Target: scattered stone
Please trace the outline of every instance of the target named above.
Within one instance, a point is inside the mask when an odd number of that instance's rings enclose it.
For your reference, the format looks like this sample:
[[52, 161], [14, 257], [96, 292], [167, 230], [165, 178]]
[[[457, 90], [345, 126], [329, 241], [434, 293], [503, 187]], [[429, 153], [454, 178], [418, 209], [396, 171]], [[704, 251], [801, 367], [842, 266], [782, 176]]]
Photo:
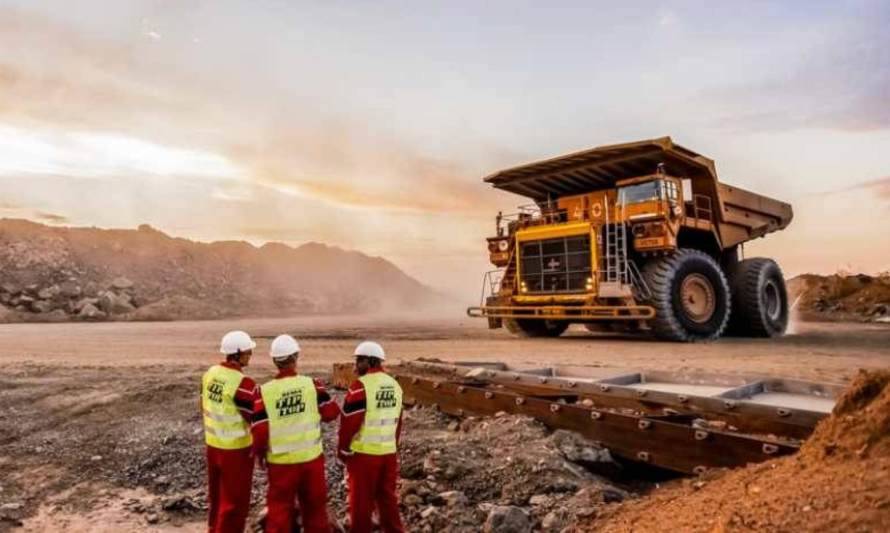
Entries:
[[443, 492], [437, 495], [444, 501], [446, 505], [450, 507], [467, 505], [469, 501], [467, 497], [463, 492], [455, 490]]
[[401, 498], [401, 500], [404, 505], [408, 507], [415, 507], [419, 506], [423, 504], [423, 499], [416, 494], [409, 494]]
[[22, 509], [25, 504], [17, 502], [13, 502], [11, 503], [7, 503], [0, 505], [0, 511], [16, 511]]
[[460, 428], [460, 424], [457, 420], [450, 422], [446, 428], [450, 431], [458, 431]]
[[565, 525], [563, 520], [555, 511], [551, 511], [542, 519], [541, 524], [541, 528], [545, 531], [558, 531]]
[[121, 290], [132, 288], [134, 284], [131, 280], [123, 276], [114, 279], [111, 284], [114, 288]]
[[424, 519], [428, 519], [432, 516], [438, 512], [434, 506], [429, 506], [421, 512], [421, 517]]
[[505, 506], [495, 505], [490, 511], [483, 526], [483, 533], [530, 533], [532, 529], [531, 521], [529, 516], [525, 511], [518, 507], [512, 506]]
[[541, 494], [532, 496], [529, 500], [529, 505], [534, 506], [544, 506], [550, 504], [551, 498], [547, 495]]
[[145, 518], [147, 523], [151, 524], [155, 524], [159, 522], [159, 517], [156, 513], [152, 513], [147, 515], [146, 516]]
[[95, 455], [91, 456], [91, 461], [101, 461], [103, 457], [100, 455]]

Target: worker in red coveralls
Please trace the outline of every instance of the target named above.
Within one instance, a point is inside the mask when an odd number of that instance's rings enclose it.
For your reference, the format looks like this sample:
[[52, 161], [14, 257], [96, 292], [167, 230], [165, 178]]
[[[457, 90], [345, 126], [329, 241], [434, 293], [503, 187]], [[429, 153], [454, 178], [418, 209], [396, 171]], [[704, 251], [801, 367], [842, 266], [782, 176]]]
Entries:
[[343, 404], [339, 434], [338, 455], [347, 467], [350, 528], [351, 533], [369, 533], [372, 528], [372, 512], [377, 509], [380, 528], [386, 533], [400, 533], [404, 531], [399, 513], [397, 491], [399, 468], [397, 449], [401, 432], [402, 390], [397, 381], [384, 372], [382, 365], [386, 353], [378, 343], [365, 341], [359, 344], [355, 350], [357, 379], [350, 387]]
[[255, 344], [248, 334], [242, 331], [231, 331], [222, 338], [220, 352], [226, 357], [225, 361], [211, 367], [204, 375], [202, 381], [202, 406], [207, 458], [209, 511], [208, 520], [208, 532], [213, 533], [240, 533], [244, 531], [249, 509], [253, 470], [252, 441], [250, 431], [254, 401], [257, 393], [255, 381], [241, 373], [242, 369], [248, 366]]
[[327, 533], [331, 530], [327, 510], [327, 489], [322, 441], [321, 421], [329, 422], [337, 419], [340, 411], [320, 381], [298, 374], [296, 369], [300, 348], [298, 342], [290, 335], [280, 335], [272, 341], [270, 354], [278, 370], [277, 377], [262, 386], [254, 405], [254, 418], [252, 429], [254, 440], [254, 452], [260, 464], [268, 468], [267, 514], [265, 528], [266, 533], [290, 533], [295, 516], [295, 498], [298, 499], [303, 530], [309, 533]]

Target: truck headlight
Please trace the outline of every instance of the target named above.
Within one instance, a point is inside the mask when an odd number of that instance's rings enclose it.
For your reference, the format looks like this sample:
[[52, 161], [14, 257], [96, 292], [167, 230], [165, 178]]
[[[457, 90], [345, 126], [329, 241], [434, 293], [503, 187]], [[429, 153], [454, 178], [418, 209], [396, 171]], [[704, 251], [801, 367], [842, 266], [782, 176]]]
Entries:
[[505, 252], [508, 250], [509, 246], [509, 242], [505, 240], [502, 240], [498, 242], [498, 248], [501, 252]]

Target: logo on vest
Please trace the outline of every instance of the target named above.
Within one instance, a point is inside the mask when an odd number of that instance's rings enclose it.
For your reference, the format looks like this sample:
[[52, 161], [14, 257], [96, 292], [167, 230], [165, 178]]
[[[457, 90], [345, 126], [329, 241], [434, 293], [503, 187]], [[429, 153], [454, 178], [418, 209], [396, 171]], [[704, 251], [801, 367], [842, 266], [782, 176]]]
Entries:
[[208, 385], [207, 389], [208, 393], [208, 399], [213, 402], [218, 403], [222, 403], [223, 399], [224, 386], [224, 382], [214, 378], [212, 382]]
[[375, 397], [376, 403], [377, 409], [392, 408], [396, 407], [396, 398], [394, 386], [390, 385], [383, 385], [376, 393]]
[[285, 391], [281, 397], [276, 402], [275, 408], [277, 409], [279, 418], [291, 415], [303, 413], [305, 411], [306, 407], [302, 397], [303, 393], [304, 392], [300, 389]]

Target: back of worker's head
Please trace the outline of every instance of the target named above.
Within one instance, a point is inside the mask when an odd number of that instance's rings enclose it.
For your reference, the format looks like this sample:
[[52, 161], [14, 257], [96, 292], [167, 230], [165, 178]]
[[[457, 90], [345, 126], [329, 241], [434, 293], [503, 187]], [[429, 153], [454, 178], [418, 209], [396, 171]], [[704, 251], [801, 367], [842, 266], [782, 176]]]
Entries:
[[253, 350], [257, 345], [246, 332], [238, 330], [227, 332], [223, 337], [220, 344], [220, 352], [230, 361], [239, 361], [242, 365], [246, 366], [249, 360]]
[[285, 368], [295, 364], [300, 352], [300, 346], [296, 339], [289, 335], [283, 334], [275, 338], [271, 344], [270, 349], [270, 355], [275, 365], [279, 368]]

